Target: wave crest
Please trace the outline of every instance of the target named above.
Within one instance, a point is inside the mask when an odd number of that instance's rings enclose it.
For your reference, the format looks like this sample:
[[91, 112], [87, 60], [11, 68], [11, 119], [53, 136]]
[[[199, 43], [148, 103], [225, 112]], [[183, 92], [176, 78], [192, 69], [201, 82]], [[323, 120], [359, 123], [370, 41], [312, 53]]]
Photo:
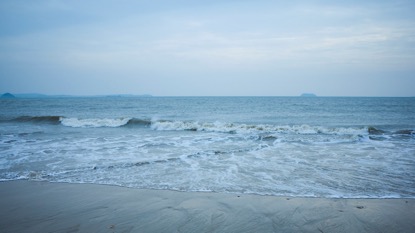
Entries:
[[20, 122], [25, 122], [40, 123], [59, 124], [62, 117], [60, 116], [22, 116], [14, 119], [11, 121]]
[[151, 121], [144, 120], [135, 118], [88, 118], [84, 119], [74, 118], [61, 118], [60, 121], [62, 125], [70, 127], [81, 128], [93, 128], [108, 127], [112, 128], [126, 126], [133, 126], [137, 125], [139, 126], [144, 125], [144, 126], [152, 124], [151, 123]]
[[299, 125], [281, 125], [259, 124], [248, 124], [216, 122], [182, 121], [156, 120], [157, 119], [150, 120], [130, 117], [112, 118], [83, 118], [56, 116], [22, 116], [5, 121], [24, 123], [62, 125], [67, 127], [82, 128], [94, 128], [107, 127], [111, 128], [122, 127], [149, 127], [153, 130], [164, 131], [191, 131], [212, 132], [236, 134], [247, 134], [251, 133], [256, 134], [287, 134], [310, 135], [351, 135], [379, 137], [388, 136], [407, 136], [411, 137], [415, 136], [415, 130], [411, 129], [407, 129], [391, 131], [385, 131], [372, 126], [360, 127], [333, 127], [321, 126]]
[[224, 133], [248, 133], [261, 132], [268, 133], [291, 134], [313, 135], [314, 134], [341, 135], [368, 135], [368, 127], [343, 127], [331, 128], [318, 126], [300, 125], [295, 125], [291, 126], [287, 125], [283, 126], [267, 125], [263, 124], [257, 125], [239, 124], [215, 122], [214, 123], [171, 121], [158, 121], [156, 122], [152, 122], [151, 127], [154, 130], [174, 130], [178, 131], [182, 130], [193, 131], [219, 132]]
[[93, 118], [89, 119], [67, 118], [61, 118], [61, 124], [65, 126], [79, 128], [88, 128], [109, 127], [119, 127], [127, 124], [130, 119], [129, 118], [109, 119], [110, 118], [97, 119]]

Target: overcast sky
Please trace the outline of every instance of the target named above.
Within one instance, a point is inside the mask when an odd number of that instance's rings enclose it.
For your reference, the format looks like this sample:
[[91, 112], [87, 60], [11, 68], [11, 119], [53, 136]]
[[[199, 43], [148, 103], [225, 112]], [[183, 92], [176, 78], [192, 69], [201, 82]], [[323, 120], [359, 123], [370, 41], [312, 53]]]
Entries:
[[415, 96], [415, 0], [293, 1], [192, 0], [116, 0], [0, 0], [0, 92], [89, 95], [104, 94], [149, 94], [161, 96], [211, 96], [252, 96], [296, 96], [308, 91], [323, 96]]

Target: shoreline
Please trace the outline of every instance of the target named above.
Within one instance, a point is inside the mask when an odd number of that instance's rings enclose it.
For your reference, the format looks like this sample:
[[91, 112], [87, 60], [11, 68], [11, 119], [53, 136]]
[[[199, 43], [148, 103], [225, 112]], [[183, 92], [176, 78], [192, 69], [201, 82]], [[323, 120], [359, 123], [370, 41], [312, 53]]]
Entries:
[[140, 232], [412, 232], [415, 227], [415, 199], [405, 198], [381, 199], [372, 198], [358, 199], [265, 196], [250, 194], [238, 194], [203, 192], [184, 192], [164, 190], [138, 189], [107, 185], [56, 183], [33, 181], [0, 181], [0, 232]]

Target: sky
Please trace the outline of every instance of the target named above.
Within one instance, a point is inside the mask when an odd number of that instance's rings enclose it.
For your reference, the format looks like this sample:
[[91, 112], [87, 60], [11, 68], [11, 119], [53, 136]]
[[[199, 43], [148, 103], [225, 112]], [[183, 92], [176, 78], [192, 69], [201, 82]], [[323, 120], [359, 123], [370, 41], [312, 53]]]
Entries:
[[157, 96], [297, 96], [303, 93], [314, 93], [320, 96], [415, 96], [415, 13], [415, 0], [285, 1], [258, 0], [254, 1], [240, 0], [165, 0], [0, 0], [0, 92], [81, 95], [122, 94], [149, 94]]

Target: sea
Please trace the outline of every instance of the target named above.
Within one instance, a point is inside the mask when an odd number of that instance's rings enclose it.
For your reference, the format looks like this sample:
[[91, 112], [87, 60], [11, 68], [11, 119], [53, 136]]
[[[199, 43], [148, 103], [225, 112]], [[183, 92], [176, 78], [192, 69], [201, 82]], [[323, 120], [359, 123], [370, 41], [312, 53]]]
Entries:
[[0, 99], [0, 181], [23, 180], [55, 182], [104, 184], [143, 189], [173, 190], [187, 192], [208, 192], [268, 195], [292, 197], [357, 198], [415, 198], [415, 98], [363, 97], [121, 97], [112, 96], [108, 97], [72, 97]]

